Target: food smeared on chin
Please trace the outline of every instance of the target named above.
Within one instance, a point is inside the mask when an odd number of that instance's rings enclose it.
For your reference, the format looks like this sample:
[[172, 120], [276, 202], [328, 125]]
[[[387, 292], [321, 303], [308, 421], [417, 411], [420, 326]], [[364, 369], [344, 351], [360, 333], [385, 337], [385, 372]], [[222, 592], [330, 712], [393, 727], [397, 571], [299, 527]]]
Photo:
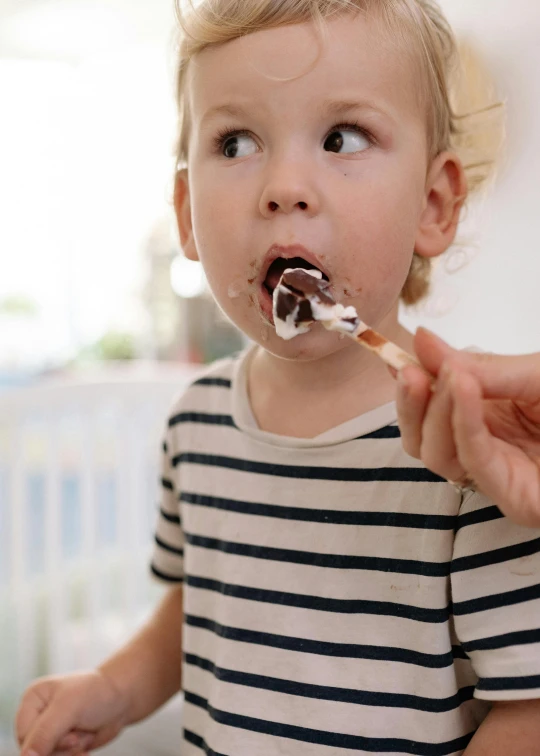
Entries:
[[307, 332], [315, 321], [321, 322], [325, 328], [350, 335], [354, 334], [361, 322], [354, 307], [345, 307], [334, 299], [330, 289], [330, 283], [324, 279], [320, 270], [296, 268], [285, 270], [273, 293], [273, 305], [274, 321], [277, 334], [286, 341]]

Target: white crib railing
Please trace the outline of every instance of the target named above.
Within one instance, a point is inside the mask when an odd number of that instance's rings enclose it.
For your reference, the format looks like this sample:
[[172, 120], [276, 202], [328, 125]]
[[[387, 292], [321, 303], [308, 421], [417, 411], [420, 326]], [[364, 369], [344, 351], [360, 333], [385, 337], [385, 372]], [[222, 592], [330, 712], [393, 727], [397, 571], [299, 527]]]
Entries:
[[60, 673], [93, 665], [124, 639], [145, 616], [158, 590], [148, 577], [148, 563], [156, 505], [160, 439], [171, 400], [193, 377], [193, 368], [157, 366], [117, 371], [83, 380], [57, 381], [0, 394], [0, 744], [9, 737], [13, 716], [20, 695], [30, 681], [41, 674]]

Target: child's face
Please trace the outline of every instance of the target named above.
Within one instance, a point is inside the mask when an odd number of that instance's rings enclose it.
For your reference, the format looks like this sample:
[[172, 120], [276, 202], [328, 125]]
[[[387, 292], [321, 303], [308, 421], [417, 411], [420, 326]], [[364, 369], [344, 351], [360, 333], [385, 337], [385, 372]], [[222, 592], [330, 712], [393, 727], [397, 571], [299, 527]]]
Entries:
[[194, 247], [204, 266], [212, 291], [223, 310], [251, 338], [280, 356], [312, 358], [344, 348], [338, 336], [316, 327], [310, 333], [285, 344], [271, 328], [271, 288], [287, 263], [277, 263], [268, 271], [275, 258], [303, 258], [327, 274], [339, 300], [356, 306], [362, 319], [377, 328], [397, 319], [397, 303], [410, 267], [420, 218], [426, 207], [426, 176], [428, 167], [427, 118], [420, 101], [413, 63], [387, 40], [375, 21], [359, 16], [342, 16], [328, 23], [328, 35], [321, 49], [311, 23], [266, 30], [202, 52], [191, 65], [188, 95], [191, 104], [192, 128], [188, 169]]

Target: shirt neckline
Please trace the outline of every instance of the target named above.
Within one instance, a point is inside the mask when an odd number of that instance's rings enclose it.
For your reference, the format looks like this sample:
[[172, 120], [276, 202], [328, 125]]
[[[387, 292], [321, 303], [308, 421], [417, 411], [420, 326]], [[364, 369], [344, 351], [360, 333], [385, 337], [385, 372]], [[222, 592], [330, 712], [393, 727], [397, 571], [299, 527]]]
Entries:
[[362, 437], [382, 428], [397, 422], [397, 412], [395, 402], [391, 402], [373, 409], [359, 416], [337, 426], [313, 438], [308, 439], [285, 436], [261, 430], [258, 426], [252, 411], [247, 388], [247, 379], [249, 365], [257, 346], [251, 346], [240, 355], [235, 364], [232, 379], [232, 412], [235, 425], [243, 432], [260, 442], [274, 446], [292, 448], [310, 448], [325, 447], [339, 444]]

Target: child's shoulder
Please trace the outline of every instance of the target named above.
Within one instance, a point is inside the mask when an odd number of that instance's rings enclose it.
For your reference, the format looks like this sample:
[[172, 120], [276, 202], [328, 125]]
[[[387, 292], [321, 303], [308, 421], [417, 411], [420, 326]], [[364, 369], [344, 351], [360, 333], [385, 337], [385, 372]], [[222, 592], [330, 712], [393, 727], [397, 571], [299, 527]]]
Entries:
[[196, 410], [216, 403], [221, 404], [227, 402], [231, 390], [236, 369], [244, 354], [243, 352], [216, 361], [209, 365], [202, 367], [180, 391], [176, 396], [171, 407], [171, 414], [173, 415], [190, 410]]

